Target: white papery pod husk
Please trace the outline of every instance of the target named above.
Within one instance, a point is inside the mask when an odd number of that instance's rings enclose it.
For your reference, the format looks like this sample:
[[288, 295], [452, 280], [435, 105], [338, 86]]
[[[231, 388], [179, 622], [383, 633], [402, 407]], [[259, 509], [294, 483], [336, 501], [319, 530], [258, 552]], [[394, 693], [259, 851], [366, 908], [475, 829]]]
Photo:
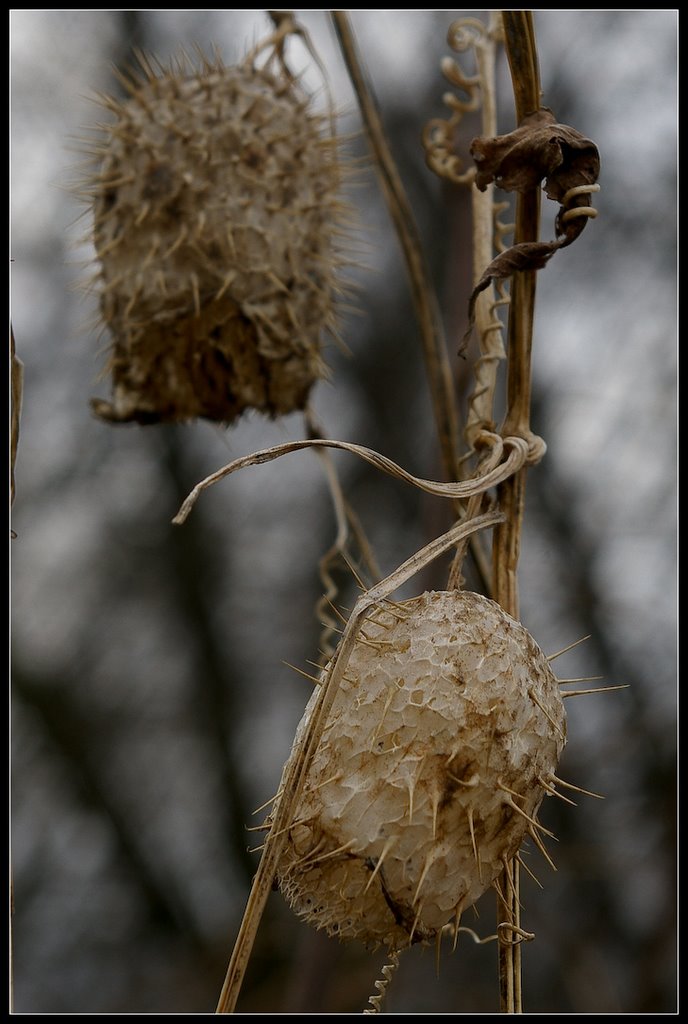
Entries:
[[[558, 683], [547, 659], [526, 629], [490, 600], [471, 592], [429, 592], [403, 603], [376, 608], [360, 632], [311, 767], [278, 866], [278, 882], [283, 893], [298, 915], [333, 935], [398, 949], [412, 942], [428, 940], [453, 922], [488, 889], [535, 825], [537, 812], [553, 777], [565, 742], [566, 721]], [[319, 692], [315, 692], [300, 723], [285, 774], [298, 754]]]

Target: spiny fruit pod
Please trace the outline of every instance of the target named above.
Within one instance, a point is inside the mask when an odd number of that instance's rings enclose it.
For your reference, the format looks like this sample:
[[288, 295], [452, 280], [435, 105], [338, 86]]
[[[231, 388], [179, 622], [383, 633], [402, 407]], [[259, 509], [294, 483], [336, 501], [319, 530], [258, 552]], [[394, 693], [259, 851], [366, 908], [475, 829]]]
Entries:
[[[430, 940], [447, 925], [458, 925], [459, 916], [492, 884], [529, 833], [541, 845], [537, 812], [545, 793], [553, 791], [557, 764], [565, 743], [566, 721], [558, 683], [547, 659], [525, 628], [490, 600], [471, 592], [430, 592], [399, 604], [383, 604], [367, 619], [359, 633], [287, 835], [277, 873], [280, 889], [298, 915], [331, 934], [397, 950], [414, 942]], [[300, 723], [285, 774], [299, 753], [318, 694], [317, 688]]]
[[229, 423], [249, 408], [275, 416], [304, 408], [311, 385], [324, 374], [320, 336], [336, 326], [333, 297], [340, 260], [336, 246], [342, 206], [338, 198], [342, 170], [329, 120], [312, 112], [308, 98], [283, 66], [274, 73], [248, 59], [236, 68], [203, 58], [200, 67], [190, 67], [186, 57], [167, 69], [140, 56], [144, 75], [125, 80], [130, 94], [124, 103], [105, 97], [102, 101], [115, 117], [91, 152], [99, 166], [85, 183], [93, 205], [101, 316], [112, 335], [112, 401], [93, 400], [94, 412], [108, 421], [146, 423], [184, 421], [198, 417]]

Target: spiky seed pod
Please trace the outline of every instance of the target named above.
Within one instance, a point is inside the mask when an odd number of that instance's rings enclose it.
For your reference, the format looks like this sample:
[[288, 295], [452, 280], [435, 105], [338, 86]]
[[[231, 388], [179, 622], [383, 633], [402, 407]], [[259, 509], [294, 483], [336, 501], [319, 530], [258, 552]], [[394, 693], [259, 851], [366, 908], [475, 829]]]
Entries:
[[[539, 829], [536, 814], [552, 778], [565, 742], [565, 716], [558, 684], [546, 658], [528, 632], [492, 601], [470, 592], [429, 592], [388, 610], [378, 609], [359, 634], [287, 836], [278, 871], [279, 887], [296, 912], [314, 925], [340, 937], [395, 949], [430, 938], [474, 903], [502, 871], [505, 861], [516, 854], [527, 832]], [[300, 723], [288, 765], [297, 757], [317, 695], [316, 690]]]
[[97, 150], [101, 163], [90, 185], [94, 206], [94, 242], [100, 266], [101, 313], [112, 334], [113, 402], [93, 401], [95, 412], [110, 421], [184, 421], [198, 416], [229, 423], [250, 407], [275, 416], [303, 408], [312, 383], [325, 373], [320, 350], [322, 330], [334, 327], [333, 297], [338, 261], [333, 241], [340, 218], [340, 167], [335, 140], [325, 130], [325, 119], [310, 112], [308, 99], [286, 72], [271, 73], [248, 62], [234, 68], [206, 60], [200, 69], [190, 69], [186, 61], [155, 74], [145, 59], [146, 78], [129, 83], [130, 96], [126, 102], [104, 101], [115, 116]]

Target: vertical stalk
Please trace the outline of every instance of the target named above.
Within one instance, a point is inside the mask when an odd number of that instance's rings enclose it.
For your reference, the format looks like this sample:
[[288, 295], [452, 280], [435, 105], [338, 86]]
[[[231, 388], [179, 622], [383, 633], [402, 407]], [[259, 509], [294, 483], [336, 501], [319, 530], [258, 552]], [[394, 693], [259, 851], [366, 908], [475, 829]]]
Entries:
[[14, 334], [11, 326], [10, 330], [11, 382], [11, 456], [10, 482], [11, 486], [11, 504], [13, 504], [15, 496], [15, 467], [19, 436], [23, 386], [23, 364], [16, 354]]
[[368, 139], [375, 158], [386, 201], [403, 251], [419, 326], [445, 473], [448, 480], [458, 479], [460, 461], [458, 443], [459, 432], [454, 383], [448, 356], [440, 308], [425, 259], [417, 225], [383, 130], [380, 118], [367, 83], [347, 14], [343, 11], [330, 11], [332, 20], [351, 82], [357, 97]]
[[[489, 424], [488, 429], [492, 428], [494, 396], [497, 374], [497, 364], [504, 356], [501, 333], [495, 338], [493, 313], [494, 289], [492, 285], [481, 293], [476, 303], [475, 319], [480, 348], [480, 356], [474, 369], [475, 385], [469, 400], [469, 407], [464, 435], [469, 448], [475, 450], [475, 437]], [[497, 40], [499, 36], [500, 13], [491, 12], [488, 24], [479, 40], [474, 44], [481, 97], [481, 132], [484, 137], [497, 136], [496, 69]], [[483, 192], [471, 185], [473, 275], [472, 286], [477, 284], [485, 268], [493, 260], [495, 227], [494, 223], [495, 185], [491, 182]], [[478, 537], [474, 536], [457, 548], [446, 589], [461, 588], [464, 584], [462, 570], [466, 547], [470, 545], [473, 558], [482, 577], [487, 597], [492, 595], [489, 561]], [[466, 516], [470, 518], [479, 512], [484, 495], [475, 495], [466, 504]], [[479, 460], [473, 475], [479, 476], [486, 464]]]
[[[530, 431], [531, 376], [531, 352], [536, 284], [536, 271], [522, 271], [512, 278], [508, 331], [507, 405], [503, 434], [527, 437]], [[498, 488], [499, 505], [505, 516], [505, 521], [495, 532], [493, 555], [493, 597], [512, 617], [519, 618], [517, 572], [525, 499], [526, 471], [525, 467]], [[540, 81], [532, 11], [506, 10], [502, 12], [506, 50], [513, 85], [517, 122], [540, 107]], [[499, 941], [500, 1008], [503, 1013], [522, 1013], [520, 945], [513, 942], [514, 934], [503, 928]], [[539, 187], [517, 197], [514, 243], [537, 241], [539, 232], [540, 191]], [[505, 900], [498, 897], [498, 916], [502, 921], [506, 902], [507, 919], [513, 926], [520, 927], [519, 886], [519, 864], [514, 858], [501, 877], [501, 889]]]

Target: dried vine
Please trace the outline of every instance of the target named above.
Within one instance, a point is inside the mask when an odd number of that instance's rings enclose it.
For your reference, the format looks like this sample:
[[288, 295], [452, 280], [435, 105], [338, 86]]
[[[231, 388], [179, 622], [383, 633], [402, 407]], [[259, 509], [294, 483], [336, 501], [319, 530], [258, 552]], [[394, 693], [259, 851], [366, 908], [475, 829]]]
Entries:
[[[430, 121], [424, 140], [428, 164], [437, 173], [456, 184], [472, 185], [474, 224], [474, 287], [468, 309], [468, 328], [460, 345], [462, 350], [475, 326], [481, 351], [475, 369], [476, 383], [469, 400], [466, 433], [470, 456], [479, 449], [485, 430], [494, 431], [494, 399], [497, 365], [504, 356], [501, 319], [496, 315], [497, 306], [509, 304], [506, 414], [501, 433], [522, 438], [528, 445], [532, 464], [544, 455], [545, 445], [530, 429], [531, 360], [536, 274], [556, 251], [572, 243], [595, 214], [590, 195], [598, 190], [599, 156], [596, 145], [568, 126], [558, 125], [552, 112], [542, 106], [534, 23], [530, 11], [501, 11], [501, 18], [491, 16], [489, 31], [471, 19], [463, 19], [450, 28], [448, 42], [457, 52], [466, 50], [470, 38], [478, 59], [479, 75], [468, 76], [452, 61], [443, 60], [442, 71], [469, 98], [443, 97], [453, 111], [450, 119]], [[526, 465], [497, 487], [498, 505], [506, 517], [495, 533], [492, 556], [492, 595], [513, 618], [519, 618], [517, 573], [524, 508]], [[522, 1012], [520, 946], [507, 938], [509, 931], [520, 934], [519, 857], [505, 863], [502, 879], [494, 884], [498, 895], [500, 1004], [502, 1012]], [[514, 92], [518, 128], [507, 136], [497, 137], [494, 104], [494, 41], [498, 35], [504, 40]], [[472, 142], [470, 150], [476, 166], [465, 171], [454, 151], [454, 134], [464, 112], [475, 109], [479, 91], [483, 98], [483, 135]], [[539, 242], [540, 186], [544, 178], [546, 195], [560, 203], [553, 242]], [[497, 220], [508, 204], [493, 202], [494, 185], [518, 193], [513, 244], [508, 248], [503, 241], [511, 227]], [[462, 550], [457, 550], [449, 585], [460, 586]], [[476, 497], [469, 503], [469, 514], [478, 510]], [[493, 219], [493, 230], [487, 230], [487, 209]], [[506, 293], [506, 280], [511, 279], [510, 295]]]
[[[542, 108], [533, 19], [529, 11], [503, 11], [486, 25], [474, 18], [463, 19], [450, 28], [449, 43], [457, 54], [473, 50], [477, 71], [470, 75], [449, 58], [441, 66], [446, 78], [462, 95], [446, 94], [450, 117], [431, 121], [424, 135], [428, 164], [436, 173], [471, 190], [473, 213], [473, 289], [468, 310], [469, 332], [477, 326], [479, 353], [465, 432], [468, 454], [459, 458], [457, 413], [440, 314], [411, 212], [384, 136], [345, 12], [331, 12], [347, 68], [356, 92], [392, 217], [405, 257], [421, 333], [447, 483], [419, 478], [377, 452], [358, 444], [318, 437], [313, 419], [307, 417], [308, 438], [282, 444], [239, 458], [196, 485], [173, 521], [182, 524], [203, 490], [235, 472], [308, 448], [323, 458], [337, 523], [337, 538], [319, 564], [325, 591], [321, 609], [334, 598], [331, 568], [339, 557], [349, 563], [349, 542], [353, 533], [371, 569], [375, 563], [340, 487], [328, 450], [338, 449], [355, 455], [379, 470], [435, 496], [452, 500], [459, 523], [363, 592], [344, 627], [336, 650], [324, 668], [307, 723], [299, 733], [268, 822], [269, 829], [216, 1012], [233, 1013], [265, 904], [312, 765], [355, 645], [375, 608], [430, 561], [445, 552], [456, 549], [447, 589], [461, 588], [463, 557], [481, 530], [493, 528], [491, 595], [513, 619], [518, 619], [517, 571], [524, 507], [526, 467], [541, 460], [546, 446], [530, 429], [531, 359], [536, 273], [555, 252], [575, 240], [595, 211], [590, 203], [600, 165], [596, 146]], [[501, 1012], [522, 1013], [520, 943], [533, 937], [520, 926], [519, 854], [496, 861], [501, 876], [492, 883], [496, 894]], [[495, 65], [497, 44], [503, 40], [511, 69], [518, 127], [507, 136], [496, 136]], [[470, 147], [476, 166], [466, 170], [453, 150], [455, 132], [464, 114], [482, 105], [482, 134]], [[509, 304], [506, 406], [501, 429], [496, 428], [495, 400], [498, 368], [506, 356], [499, 307]], [[546, 195], [560, 203], [553, 242], [539, 242], [540, 186], [544, 178]], [[283, 47], [287, 34], [300, 31], [290, 12], [271, 12], [277, 28], [269, 42], [286, 75]], [[495, 187], [517, 192], [513, 245], [504, 243], [511, 227], [499, 220], [507, 205], [495, 200]], [[548, 860], [537, 830], [548, 833], [512, 799], [520, 794], [505, 787], [511, 807], [530, 823], [529, 833]], [[378, 1012], [396, 960], [387, 965], [367, 1013]], [[324, 640], [327, 650], [335, 624], [326, 616]], [[460, 932], [458, 907], [453, 939]], [[431, 864], [427, 861], [416, 895]], [[408, 939], [413, 940], [419, 909]], [[554, 774], [546, 786], [554, 793]]]

